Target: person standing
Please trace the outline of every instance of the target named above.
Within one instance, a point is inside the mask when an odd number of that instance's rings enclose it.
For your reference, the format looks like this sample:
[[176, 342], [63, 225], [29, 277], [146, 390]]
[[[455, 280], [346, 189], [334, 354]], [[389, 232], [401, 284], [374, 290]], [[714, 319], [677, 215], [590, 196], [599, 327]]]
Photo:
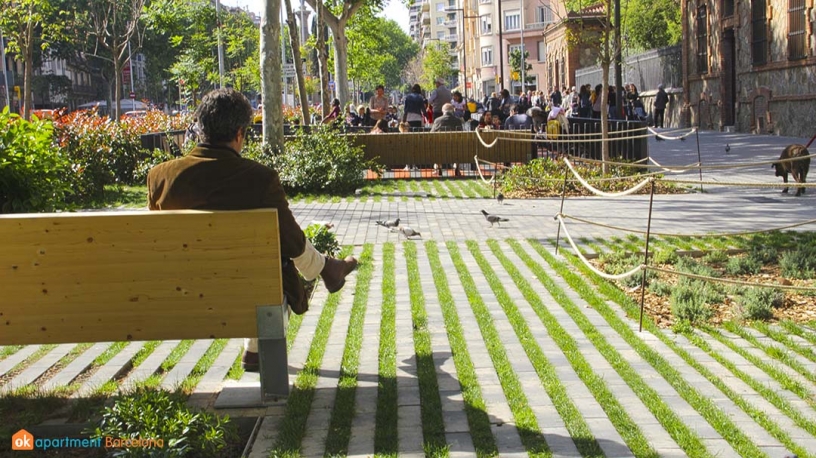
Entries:
[[370, 117], [372, 122], [375, 123], [380, 120], [385, 118], [388, 113], [389, 103], [388, 98], [384, 94], [384, 86], [379, 84], [376, 88], [376, 95], [370, 99], [369, 104]]
[[428, 100], [433, 112], [433, 119], [443, 116], [442, 108], [444, 105], [452, 101], [452, 95], [450, 90], [445, 86], [446, 80], [440, 77], [435, 80], [436, 89], [432, 91], [428, 99]]
[[421, 128], [423, 123], [424, 115], [427, 105], [426, 101], [422, 94], [421, 86], [418, 84], [414, 84], [411, 89], [411, 92], [405, 97], [404, 102], [402, 121], [407, 123], [412, 128]]
[[665, 109], [669, 101], [668, 96], [664, 89], [664, 85], [659, 83], [658, 87], [658, 91], [655, 98], [654, 107], [655, 112], [654, 123], [656, 128], [664, 128], [664, 123]]

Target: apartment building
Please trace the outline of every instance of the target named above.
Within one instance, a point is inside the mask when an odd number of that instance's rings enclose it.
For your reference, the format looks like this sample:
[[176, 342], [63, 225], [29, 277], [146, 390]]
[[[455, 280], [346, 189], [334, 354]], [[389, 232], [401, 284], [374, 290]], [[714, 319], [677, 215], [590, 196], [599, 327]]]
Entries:
[[457, 11], [459, 0], [422, 0], [411, 6], [409, 10], [410, 19], [409, 24], [409, 34], [423, 49], [435, 42], [440, 42], [447, 46], [453, 59], [451, 67], [460, 71], [460, 75], [453, 78], [449, 83], [451, 88], [460, 85], [461, 74], [460, 61], [458, 49], [460, 41], [460, 30], [458, 18], [461, 11]]

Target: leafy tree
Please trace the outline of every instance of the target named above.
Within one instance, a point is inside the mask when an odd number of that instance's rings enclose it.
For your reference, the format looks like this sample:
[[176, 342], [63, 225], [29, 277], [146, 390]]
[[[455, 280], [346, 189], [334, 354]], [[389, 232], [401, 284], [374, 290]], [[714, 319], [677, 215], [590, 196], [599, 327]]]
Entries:
[[0, 0], [0, 26], [8, 40], [9, 52], [17, 54], [17, 57], [24, 63], [23, 108], [23, 117], [29, 121], [32, 102], [31, 96], [34, 72], [36, 48], [47, 48], [49, 40], [55, 39], [62, 34], [60, 25], [47, 19], [56, 15], [54, 8], [49, 0]]
[[308, 110], [308, 100], [303, 71], [303, 67], [301, 64], [300, 35], [296, 19], [291, 4], [291, 0], [284, 0], [285, 7], [287, 15], [287, 28], [289, 33], [290, 47], [292, 55], [292, 61], [296, 70], [297, 93], [300, 99], [302, 124], [307, 126], [310, 122]]
[[[350, 21], [348, 30], [349, 46], [349, 77], [360, 83], [363, 88], [372, 88], [378, 84], [382, 84], [388, 87], [398, 87], [401, 83], [401, 70], [419, 53], [419, 46], [406, 35], [395, 21], [375, 16], [372, 10], [363, 10]], [[379, 31], [375, 35], [372, 30]], [[385, 48], [389, 52], [382, 52]]]
[[[509, 61], [514, 80], [521, 80], [521, 65], [522, 61], [521, 50], [515, 49], [509, 55]], [[529, 58], [529, 52], [525, 50], [524, 52], [525, 74], [525, 85], [534, 81], [530, 74], [532, 70], [532, 65], [527, 63]]]
[[663, 47], [680, 43], [682, 36], [681, 14], [679, 4], [673, 0], [629, 0], [623, 20], [624, 30], [629, 39], [629, 44], [635, 48], [648, 49]]
[[452, 68], [453, 59], [450, 53], [449, 45], [442, 42], [436, 41], [425, 48], [422, 63], [423, 67], [422, 84], [429, 87], [433, 86], [433, 81], [438, 78], [442, 78], [447, 79], [455, 75], [458, 71]]

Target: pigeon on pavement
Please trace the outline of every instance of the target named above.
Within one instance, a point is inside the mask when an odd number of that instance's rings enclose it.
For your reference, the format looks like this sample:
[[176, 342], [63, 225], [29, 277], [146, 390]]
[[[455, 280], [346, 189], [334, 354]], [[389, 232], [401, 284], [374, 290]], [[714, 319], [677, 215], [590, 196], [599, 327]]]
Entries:
[[729, 144], [727, 143], [725, 147], [725, 151], [726, 153], [730, 152], [731, 149]]
[[412, 236], [417, 236], [421, 237], [421, 233], [407, 226], [404, 226], [399, 228], [399, 232], [402, 234], [407, 238], [414, 237]]
[[485, 217], [487, 221], [491, 223], [491, 227], [492, 227], [494, 223], [499, 224], [500, 227], [500, 222], [508, 222], [509, 220], [508, 218], [504, 218], [496, 215], [491, 215], [484, 210], [481, 210], [481, 212]]
[[499, 193], [496, 198], [497, 198], [498, 203], [501, 205], [503, 205], [504, 197], [503, 193]]
[[400, 218], [397, 218], [393, 220], [380, 221], [380, 220], [376, 221], [376, 224], [387, 228], [391, 228], [398, 227], [400, 222]]

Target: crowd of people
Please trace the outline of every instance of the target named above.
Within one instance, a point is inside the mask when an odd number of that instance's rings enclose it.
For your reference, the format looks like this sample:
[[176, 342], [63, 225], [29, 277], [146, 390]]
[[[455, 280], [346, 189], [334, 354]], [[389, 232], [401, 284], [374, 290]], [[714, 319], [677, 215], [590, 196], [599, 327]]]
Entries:
[[669, 100], [662, 84], [658, 88], [653, 107], [653, 114], [647, 114], [636, 85], [629, 83], [624, 86], [622, 112], [616, 112], [616, 90], [614, 86], [608, 86], [607, 107], [602, 107], [602, 96], [603, 86], [587, 84], [579, 87], [551, 88], [548, 92], [531, 90], [512, 97], [508, 88], [487, 95], [480, 101], [465, 99], [460, 92], [447, 89], [445, 79], [437, 78], [434, 82], [434, 88], [426, 96], [420, 84], [414, 84], [399, 106], [392, 104], [381, 85], [377, 86], [375, 95], [370, 98], [367, 104], [348, 104], [342, 113], [339, 100], [334, 99], [331, 113], [321, 120], [325, 123], [342, 122], [350, 126], [372, 126], [371, 133], [377, 133], [393, 131], [410, 132], [430, 127], [431, 131], [489, 129], [545, 131], [556, 128], [562, 132], [568, 130], [568, 117], [600, 119], [602, 110], [606, 108], [609, 119], [640, 120], [656, 127], [663, 127], [665, 110]]

